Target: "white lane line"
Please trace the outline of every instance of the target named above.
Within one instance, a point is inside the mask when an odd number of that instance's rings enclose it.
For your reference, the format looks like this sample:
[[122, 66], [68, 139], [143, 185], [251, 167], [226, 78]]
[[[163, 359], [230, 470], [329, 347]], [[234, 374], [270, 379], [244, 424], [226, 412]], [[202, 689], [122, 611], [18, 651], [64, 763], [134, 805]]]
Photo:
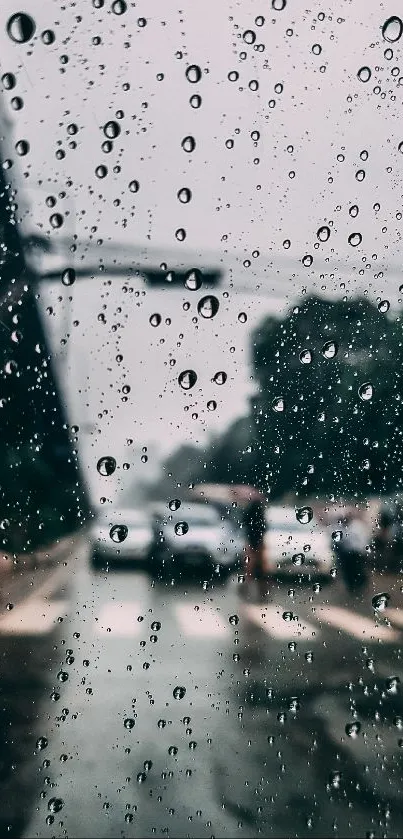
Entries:
[[392, 641], [397, 640], [400, 636], [399, 632], [386, 626], [378, 624], [366, 617], [342, 607], [329, 606], [320, 608], [317, 612], [317, 619], [341, 630], [359, 639], [379, 639], [387, 641]]
[[187, 603], [185, 604], [176, 604], [174, 611], [182, 632], [186, 636], [211, 638], [225, 635], [229, 633], [229, 629], [215, 609], [203, 604]]
[[283, 607], [272, 605], [263, 606], [255, 605], [245, 605], [245, 612], [251, 621], [260, 626], [270, 635], [277, 639], [295, 639], [308, 638], [311, 640], [319, 635], [317, 628], [303, 619], [293, 617], [292, 620], [286, 620], [282, 617], [285, 611]]
[[69, 607], [67, 600], [47, 601], [39, 597], [29, 599], [17, 606], [10, 612], [0, 618], [0, 635], [42, 635], [50, 631], [55, 627], [58, 617], [62, 617], [66, 615]]
[[140, 603], [135, 601], [130, 601], [116, 602], [106, 602], [101, 608], [97, 619], [94, 626], [94, 634], [98, 636], [121, 637], [134, 637], [140, 635], [142, 624], [137, 619], [142, 613]]

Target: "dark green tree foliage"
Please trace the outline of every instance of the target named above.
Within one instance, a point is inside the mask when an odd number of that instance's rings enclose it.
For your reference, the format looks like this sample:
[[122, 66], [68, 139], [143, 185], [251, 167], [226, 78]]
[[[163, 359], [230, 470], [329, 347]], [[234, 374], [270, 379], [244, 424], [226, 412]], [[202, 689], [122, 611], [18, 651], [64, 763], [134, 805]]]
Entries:
[[[302, 301], [283, 320], [267, 317], [253, 335], [253, 360], [259, 392], [253, 407], [257, 440], [255, 482], [274, 497], [290, 492], [297, 492], [302, 496], [312, 494], [356, 495], [360, 497], [374, 493], [393, 492], [401, 488], [403, 476], [402, 347], [400, 318], [393, 319], [364, 298], [347, 301], [331, 301], [312, 296]], [[372, 387], [372, 398], [360, 398], [360, 388], [367, 383]], [[284, 410], [275, 410], [279, 399], [284, 400]], [[362, 396], [369, 396], [370, 390], [365, 388]]]

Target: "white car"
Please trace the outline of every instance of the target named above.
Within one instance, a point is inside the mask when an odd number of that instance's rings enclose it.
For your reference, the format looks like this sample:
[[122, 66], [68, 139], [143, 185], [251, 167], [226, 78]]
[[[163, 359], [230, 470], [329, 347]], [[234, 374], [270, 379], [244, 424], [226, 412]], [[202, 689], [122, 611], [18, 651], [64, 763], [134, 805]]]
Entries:
[[241, 537], [228, 521], [222, 519], [218, 511], [211, 505], [204, 503], [189, 503], [183, 502], [177, 510], [171, 511], [168, 506], [161, 506], [154, 512], [154, 522], [155, 538], [153, 552], [153, 559], [158, 572], [172, 573], [181, 568], [206, 570], [224, 574], [233, 570], [242, 559], [244, 543]]
[[91, 555], [91, 563], [95, 567], [114, 562], [124, 562], [149, 560], [153, 537], [153, 531], [149, 514], [144, 510], [128, 509], [104, 510], [99, 511], [94, 521], [91, 531], [92, 550]]
[[314, 517], [306, 524], [300, 523], [296, 516], [296, 510], [290, 507], [270, 506], [266, 512], [267, 529], [265, 536], [264, 556], [265, 572], [269, 575], [284, 575], [319, 577], [330, 577], [336, 562], [330, 535]]

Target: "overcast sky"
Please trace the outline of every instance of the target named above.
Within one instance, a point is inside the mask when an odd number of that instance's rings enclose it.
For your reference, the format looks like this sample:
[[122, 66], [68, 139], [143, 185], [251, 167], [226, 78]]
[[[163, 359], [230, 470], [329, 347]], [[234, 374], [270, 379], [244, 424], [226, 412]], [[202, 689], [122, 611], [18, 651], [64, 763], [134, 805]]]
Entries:
[[[3, 105], [12, 123], [11, 160], [23, 224], [48, 235], [52, 242], [94, 239], [131, 244], [172, 264], [177, 260], [192, 265], [192, 253], [202, 260], [206, 252], [231, 269], [219, 294], [220, 310], [215, 319], [192, 321], [201, 292], [150, 292], [140, 297], [122, 291], [125, 275], [106, 288], [102, 276], [67, 289], [57, 283], [51, 292], [54, 314], [44, 316], [58, 342], [68, 323], [71, 335], [62, 361], [72, 422], [97, 424], [102, 432], [87, 439], [86, 461], [95, 486], [94, 462], [100, 452], [122, 459], [127, 435], [143, 446], [154, 441], [165, 451], [185, 440], [202, 442], [245, 410], [253, 385], [249, 363], [249, 330], [268, 312], [277, 312], [306, 289], [352, 294], [359, 286], [396, 304], [399, 286], [403, 155], [400, 151], [403, 80], [402, 41], [387, 44], [380, 29], [388, 16], [399, 13], [397, 3], [329, 1], [308, 12], [302, 4], [288, 0], [284, 11], [271, 11], [270, 3], [154, 0], [129, 5], [124, 15], [114, 15], [109, 0], [98, 10], [89, 1], [61, 6], [59, 1], [27, 0], [26, 8], [37, 28], [29, 44], [14, 43], [7, 34], [7, 20], [24, 7], [3, 0], [0, 16], [1, 73], [14, 72], [17, 82], [14, 90], [3, 90]], [[177, 384], [178, 372], [189, 367], [197, 371], [198, 384], [187, 394]], [[115, 120], [121, 128], [109, 154], [102, 150], [106, 121]], [[210, 382], [218, 368], [228, 372], [228, 383], [221, 389]], [[194, 63], [202, 69], [198, 83], [188, 82], [185, 69]], [[29, 154], [19, 158], [13, 145], [21, 139], [29, 140]], [[176, 195], [184, 186], [192, 191], [191, 202], [183, 205]], [[356, 74], [363, 65], [371, 69], [371, 80], [361, 83]], [[184, 152], [181, 141], [191, 135], [196, 143], [193, 153]], [[51, 227], [50, 216], [58, 211], [64, 218], [60, 230]], [[44, 44], [40, 35], [47, 28], [55, 32], [54, 44]], [[360, 233], [363, 241], [356, 248], [347, 244], [350, 233]], [[328, 224], [330, 239], [319, 242], [316, 231]], [[148, 324], [153, 311], [164, 318], [157, 329]], [[200, 108], [192, 108], [188, 99], [197, 94], [203, 99]], [[305, 253], [315, 257], [310, 269], [300, 265]], [[10, 101], [21, 96], [24, 107], [15, 112]], [[122, 403], [121, 386], [130, 385], [127, 403]], [[177, 242], [174, 231], [185, 229], [185, 242]], [[244, 42], [246, 30], [254, 32], [254, 45]], [[106, 178], [96, 177], [99, 165], [107, 166]], [[206, 410], [209, 399], [217, 399], [217, 411]], [[140, 184], [136, 194], [128, 188], [133, 179]], [[355, 219], [348, 211], [353, 204], [360, 209]], [[241, 310], [249, 315], [245, 324], [237, 319]], [[231, 82], [227, 75], [236, 71], [240, 77]], [[393, 49], [393, 58], [384, 57], [385, 49]], [[356, 179], [358, 169], [366, 172], [363, 180]], [[250, 135], [255, 130], [261, 135], [256, 143]], [[103, 310], [107, 324], [96, 319]]]

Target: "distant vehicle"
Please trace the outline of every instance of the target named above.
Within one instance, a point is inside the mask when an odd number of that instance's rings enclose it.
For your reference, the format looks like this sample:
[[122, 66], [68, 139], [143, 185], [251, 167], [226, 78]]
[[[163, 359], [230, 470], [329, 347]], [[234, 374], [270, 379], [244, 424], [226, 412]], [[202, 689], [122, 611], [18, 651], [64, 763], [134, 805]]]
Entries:
[[150, 516], [146, 511], [130, 509], [106, 510], [101, 509], [95, 519], [91, 531], [92, 548], [91, 555], [91, 562], [94, 568], [109, 564], [114, 563], [149, 560], [153, 537], [153, 531]]
[[266, 518], [268, 529], [265, 535], [265, 548], [264, 571], [271, 576], [284, 575], [301, 576], [313, 578], [330, 578], [330, 573], [336, 562], [330, 534], [314, 517], [308, 524], [302, 524], [297, 520], [295, 509], [290, 507], [272, 506], [266, 510]]
[[208, 503], [183, 503], [175, 512], [162, 505], [154, 511], [154, 542], [152, 554], [154, 566], [157, 572], [164, 575], [173, 574], [178, 570], [204, 570], [209, 573], [216, 571], [218, 575], [224, 576], [234, 570], [242, 558], [244, 543], [241, 537], [228, 521], [223, 521], [217, 510]]

